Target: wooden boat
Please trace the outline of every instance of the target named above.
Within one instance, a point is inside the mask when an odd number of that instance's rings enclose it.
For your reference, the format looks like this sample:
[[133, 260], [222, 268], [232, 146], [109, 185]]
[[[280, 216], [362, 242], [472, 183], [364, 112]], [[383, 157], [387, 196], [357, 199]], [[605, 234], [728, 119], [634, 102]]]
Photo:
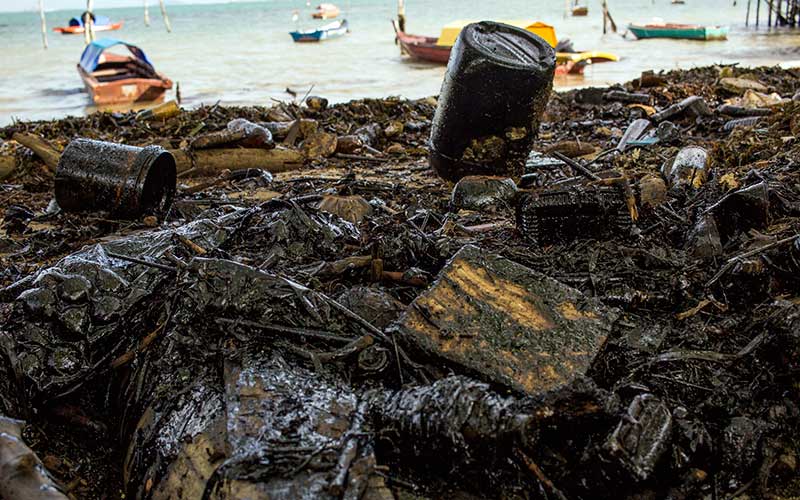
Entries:
[[[104, 16], [98, 16], [92, 15], [93, 20], [92, 27], [94, 32], [110, 31], [122, 29], [123, 22], [112, 23], [108, 17]], [[85, 30], [82, 17], [73, 17], [69, 22], [67, 27], [56, 27], [52, 30], [64, 34], [83, 34]]]
[[571, 14], [572, 12], [572, 16], [579, 17], [587, 16], [589, 11], [587, 6], [579, 5], [575, 5], [572, 9]]
[[639, 39], [664, 38], [698, 40], [726, 40], [730, 28], [726, 26], [706, 26], [686, 24], [664, 23], [651, 23], [649, 24], [629, 24], [627, 29], [631, 32]]
[[[501, 20], [495, 21], [524, 29], [539, 36], [549, 43], [551, 46], [555, 47], [557, 43], [557, 39], [554, 27], [550, 25], [540, 22], [531, 20], [519, 19], [515, 20]], [[452, 46], [463, 28], [467, 25], [477, 21], [471, 20], [457, 20], [447, 24], [442, 28], [440, 36], [437, 41], [437, 45]]]
[[[439, 64], [447, 64], [453, 44], [447, 45], [441, 44], [442, 39], [446, 42], [451, 39], [450, 34], [445, 35], [443, 29], [443, 36], [439, 38], [408, 34], [399, 30], [397, 24], [393, 19], [392, 23], [396, 34], [397, 40], [401, 47], [402, 52], [409, 55], [412, 59]], [[613, 61], [618, 61], [619, 57], [610, 53], [594, 51], [592, 52], [578, 52], [574, 53], [562, 52], [557, 53], [557, 61], [556, 74], [582, 74], [588, 64]], [[555, 47], [556, 41], [554, 30], [549, 26], [552, 34], [547, 41]]]
[[289, 32], [295, 42], [299, 43], [314, 42], [319, 42], [324, 40], [343, 36], [349, 32], [348, 21], [343, 19], [343, 20], [333, 22], [316, 29], [304, 30]]
[[[84, 49], [78, 67], [78, 71], [95, 105], [102, 105], [157, 101], [163, 99], [165, 91], [172, 88], [172, 81], [156, 72], [151, 62], [140, 48], [119, 40], [104, 38], [92, 42]], [[125, 46], [131, 55], [120, 55], [104, 51], [116, 46]]]
[[340, 13], [339, 9], [336, 5], [328, 3], [321, 3], [312, 14], [312, 17], [316, 19], [332, 19], [338, 17]]

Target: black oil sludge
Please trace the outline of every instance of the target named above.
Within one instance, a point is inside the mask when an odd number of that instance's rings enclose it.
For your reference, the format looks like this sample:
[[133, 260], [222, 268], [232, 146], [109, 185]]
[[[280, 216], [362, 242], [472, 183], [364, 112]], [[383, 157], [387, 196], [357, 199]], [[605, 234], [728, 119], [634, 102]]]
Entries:
[[550, 95], [555, 68], [555, 51], [545, 40], [527, 31], [500, 23], [482, 22], [466, 26], [461, 32], [452, 51], [432, 127], [430, 159], [431, 165], [442, 178], [455, 181], [466, 175], [501, 175], [518, 177], [523, 173], [524, 163], [538, 131], [540, 119]]
[[172, 155], [162, 147], [153, 145], [142, 148], [86, 139], [75, 139], [67, 146], [60, 159], [55, 176], [55, 194], [57, 203], [64, 211], [107, 211], [118, 217], [135, 218], [148, 214], [163, 215], [170, 208], [176, 189], [176, 164]]

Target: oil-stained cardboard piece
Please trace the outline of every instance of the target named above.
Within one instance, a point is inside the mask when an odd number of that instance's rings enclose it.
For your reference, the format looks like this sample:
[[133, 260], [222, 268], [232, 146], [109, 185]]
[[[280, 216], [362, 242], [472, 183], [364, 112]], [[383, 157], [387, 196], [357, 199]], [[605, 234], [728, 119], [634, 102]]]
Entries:
[[617, 313], [584, 296], [578, 291], [542, 274], [498, 256], [485, 253], [473, 246], [465, 246], [447, 264], [431, 288], [415, 300], [399, 321], [397, 332], [402, 338], [432, 355], [439, 356], [495, 382], [529, 394], [537, 394], [561, 386], [586, 373], [597, 354], [604, 344]]

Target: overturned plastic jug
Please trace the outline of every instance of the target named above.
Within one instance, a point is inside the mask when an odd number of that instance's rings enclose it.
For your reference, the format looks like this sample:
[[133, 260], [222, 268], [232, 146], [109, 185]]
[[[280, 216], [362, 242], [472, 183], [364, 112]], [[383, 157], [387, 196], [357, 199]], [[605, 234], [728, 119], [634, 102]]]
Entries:
[[152, 145], [143, 148], [87, 139], [75, 139], [65, 149], [58, 164], [55, 177], [55, 195], [57, 203], [63, 210], [72, 212], [95, 211], [106, 211], [118, 217], [134, 219], [144, 215], [164, 215], [170, 207], [176, 190], [176, 164], [173, 155], [160, 146]]
[[466, 26], [461, 32], [452, 50], [432, 126], [430, 150], [431, 167], [443, 178], [454, 181], [468, 175], [494, 175], [516, 177], [521, 176], [538, 130], [541, 117], [550, 96], [555, 68], [555, 53], [551, 46], [543, 39], [525, 30], [496, 22], [481, 22]]

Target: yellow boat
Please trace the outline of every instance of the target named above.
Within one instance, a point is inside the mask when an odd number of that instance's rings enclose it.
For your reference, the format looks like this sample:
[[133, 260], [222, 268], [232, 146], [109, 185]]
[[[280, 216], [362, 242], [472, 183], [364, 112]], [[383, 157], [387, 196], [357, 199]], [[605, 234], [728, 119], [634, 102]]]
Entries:
[[[580, 73], [585, 65], [594, 63], [607, 62], [616, 62], [620, 60], [619, 56], [612, 53], [599, 51], [586, 51], [582, 52], [560, 52], [556, 54], [559, 67], [556, 73]], [[498, 22], [521, 28], [539, 36], [555, 48], [558, 42], [554, 26], [531, 20], [499, 20]], [[462, 29], [466, 26], [477, 21], [465, 20], [456, 20], [444, 26], [435, 45], [446, 47], [452, 47]]]
[[606, 62], [617, 62], [620, 60], [619, 56], [612, 53], [599, 51], [585, 51], [583, 52], [570, 53], [564, 52], [558, 52], [556, 55], [557, 63], [562, 64], [570, 62], [574, 63], [587, 62], [591, 63]]
[[[557, 46], [557, 40], [554, 27], [541, 22], [529, 20], [499, 20], [498, 22], [510, 25], [524, 29], [541, 37], [553, 47]], [[442, 29], [441, 34], [436, 44], [442, 46], [453, 46], [461, 30], [466, 26], [477, 21], [471, 20], [457, 20], [445, 25]]]

